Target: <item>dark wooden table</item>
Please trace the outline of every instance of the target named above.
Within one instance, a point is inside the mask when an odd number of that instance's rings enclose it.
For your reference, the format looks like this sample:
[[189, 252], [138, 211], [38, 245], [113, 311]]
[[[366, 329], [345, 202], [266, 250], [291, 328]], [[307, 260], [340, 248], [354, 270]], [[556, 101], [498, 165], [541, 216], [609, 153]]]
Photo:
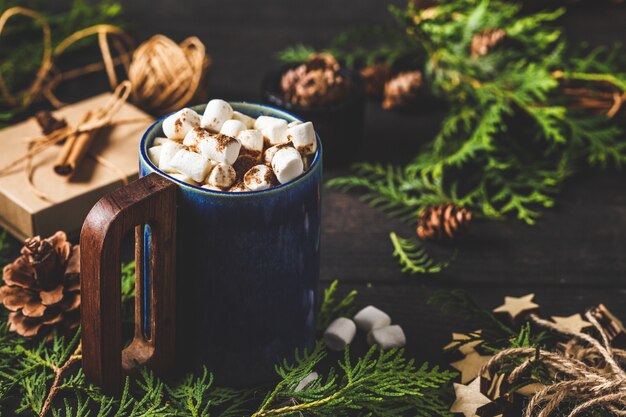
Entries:
[[[387, 234], [393, 230], [404, 236], [413, 236], [414, 230], [361, 203], [357, 196], [325, 190], [323, 197], [322, 285], [336, 278], [341, 280], [342, 291], [359, 290], [358, 305], [374, 304], [388, 312], [406, 330], [409, 352], [420, 359], [441, 362], [441, 348], [460, 325], [425, 304], [429, 296], [436, 289], [465, 288], [480, 303], [489, 309], [498, 306], [506, 295], [518, 296], [533, 292], [546, 315], [570, 315], [602, 302], [622, 318], [626, 318], [626, 172], [585, 170], [567, 183], [554, 209], [548, 210], [533, 228], [513, 219], [502, 221], [476, 221], [470, 234], [460, 243], [457, 261], [444, 273], [432, 275], [403, 275], [391, 254], [392, 248]], [[124, 6], [137, 39], [143, 40], [155, 33], [163, 33], [179, 41], [194, 34], [205, 43], [215, 62], [212, 78], [212, 96], [228, 99], [258, 100], [260, 80], [265, 72], [276, 65], [273, 54], [286, 46], [302, 43], [319, 47], [348, 26], [389, 21], [385, 2], [380, 0], [276, 0], [272, 1], [228, 0], [213, 1], [125, 0]], [[437, 131], [440, 114], [401, 115], [383, 111], [373, 102], [367, 108], [367, 121], [363, 159], [378, 159], [402, 163]], [[600, 44], [626, 39], [626, 7], [598, 1], [591, 1], [574, 7], [561, 22], [574, 40]], [[88, 90], [79, 85], [70, 88], [70, 96], [87, 94]], [[378, 155], [380, 141], [384, 141], [386, 150]], [[325, 173], [329, 178], [342, 172], [337, 170]]]

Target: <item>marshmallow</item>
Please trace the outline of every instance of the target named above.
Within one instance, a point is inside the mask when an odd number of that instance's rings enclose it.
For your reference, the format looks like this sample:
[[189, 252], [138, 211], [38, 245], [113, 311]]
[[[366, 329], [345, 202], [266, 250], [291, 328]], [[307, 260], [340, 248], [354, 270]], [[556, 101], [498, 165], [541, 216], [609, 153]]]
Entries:
[[244, 183], [242, 182], [238, 182], [230, 188], [229, 187], [228, 192], [233, 192], [235, 193], [240, 192], [244, 192], [251, 191], [246, 188]]
[[317, 143], [315, 133], [312, 122], [307, 122], [305, 123], [300, 123], [287, 129], [287, 136], [297, 150], [304, 155], [314, 154], [317, 149]]
[[375, 329], [369, 332], [367, 336], [367, 341], [369, 345], [375, 344], [379, 346], [383, 349], [397, 348], [402, 347], [406, 344], [406, 339], [402, 329], [398, 324], [377, 329]]
[[356, 333], [356, 326], [354, 322], [348, 318], [340, 317], [332, 322], [325, 331], [323, 336], [326, 344], [329, 349], [337, 351], [341, 351], [348, 345], [351, 343]]
[[230, 187], [234, 183], [236, 178], [236, 174], [234, 168], [230, 165], [223, 163], [218, 163], [211, 171], [206, 181], [208, 185], [222, 189]]
[[259, 116], [256, 120], [254, 125], [255, 129], [260, 130], [265, 138], [266, 138], [271, 145], [275, 145], [288, 142], [287, 131], [287, 122], [286, 120], [268, 116]]
[[274, 145], [286, 143], [289, 141], [287, 134], [287, 124], [286, 120], [276, 119], [281, 121], [280, 122], [274, 123], [260, 130], [263, 135], [267, 140], [270, 145]]
[[295, 120], [287, 124], [288, 128], [290, 128], [299, 124], [302, 124], [302, 122], [298, 120]]
[[219, 132], [225, 122], [231, 118], [233, 114], [233, 110], [229, 103], [223, 100], [215, 99], [208, 102], [203, 115], [201, 119], [200, 126], [213, 132]]
[[353, 318], [358, 328], [363, 331], [366, 332], [388, 326], [391, 324], [391, 319], [389, 315], [377, 308], [371, 305], [369, 305], [358, 312]]
[[178, 151], [170, 161], [170, 166], [179, 172], [186, 175], [198, 183], [203, 182], [212, 170], [213, 166], [209, 160], [197, 153], [182, 149]]
[[286, 148], [292, 148], [291, 143], [277, 145], [267, 148], [264, 153], [264, 159], [265, 163], [270, 164], [271, 164], [272, 161], [274, 156], [278, 150]]
[[255, 155], [260, 154], [263, 149], [263, 135], [261, 131], [253, 129], [241, 130], [236, 137], [239, 141], [244, 149]]
[[282, 124], [282, 122], [287, 123], [285, 120], [278, 118], [270, 116], [259, 116], [255, 121], [254, 128], [258, 130], [263, 130], [263, 129], [272, 125], [278, 124]]
[[159, 165], [160, 155], [162, 147], [163, 146], [153, 146], [148, 149], [148, 155], [150, 160], [158, 167]]
[[170, 139], [183, 139], [190, 130], [200, 125], [200, 116], [194, 111], [188, 108], [183, 108], [183, 109], [169, 116], [163, 121], [162, 126], [163, 131], [166, 137]]
[[218, 191], [222, 192], [224, 190], [221, 188], [216, 186], [208, 185], [210, 184], [205, 184], [200, 187], [206, 189], [213, 191]]
[[285, 148], [277, 151], [272, 159], [271, 163], [274, 173], [281, 184], [283, 184], [297, 177], [303, 173], [304, 165], [300, 154], [295, 148]]
[[176, 153], [184, 148], [182, 144], [169, 140], [160, 146], [161, 148], [158, 168], [165, 172], [172, 172], [175, 170], [171, 167], [170, 162]]
[[153, 146], [158, 146], [163, 144], [164, 143], [169, 139], [165, 137], [157, 137], [153, 140], [152, 145]]
[[208, 138], [204, 139], [198, 143], [197, 148], [202, 155], [207, 158], [219, 162], [223, 162], [231, 166], [236, 161], [240, 151], [241, 145], [235, 138], [220, 134], [216, 134], [214, 135], [210, 135]]
[[232, 137], [236, 137], [240, 131], [245, 130], [246, 128], [245, 124], [238, 120], [231, 119], [226, 121], [222, 126], [219, 133]]
[[252, 191], [260, 191], [269, 188], [276, 182], [275, 177], [272, 171], [268, 166], [264, 165], [256, 165], [246, 172], [244, 176], [244, 183], [247, 188]]
[[234, 111], [232, 115], [232, 119], [241, 121], [246, 127], [246, 129], [253, 129], [255, 124], [255, 119], [251, 117], [237, 111]]
[[210, 133], [199, 127], [197, 127], [190, 130], [185, 136], [182, 143], [193, 150], [197, 149], [197, 146], [200, 141], [209, 137]]
[[317, 380], [319, 376], [317, 372], [311, 372], [298, 383], [294, 389], [294, 392], [298, 392], [303, 390], [304, 389], [310, 384], [316, 380]]
[[177, 173], [173, 173], [168, 175], [183, 182], [187, 183], [191, 185], [196, 185], [198, 184], [189, 177], [183, 174]]

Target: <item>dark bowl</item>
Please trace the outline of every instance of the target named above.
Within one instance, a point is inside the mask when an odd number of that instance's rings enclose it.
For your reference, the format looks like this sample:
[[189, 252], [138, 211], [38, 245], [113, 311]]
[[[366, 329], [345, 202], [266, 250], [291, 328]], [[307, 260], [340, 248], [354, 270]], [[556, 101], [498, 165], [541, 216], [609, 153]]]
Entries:
[[348, 165], [356, 160], [363, 142], [365, 106], [366, 102], [363, 81], [357, 73], [341, 69], [341, 74], [352, 81], [352, 93], [342, 101], [322, 106], [303, 107], [286, 101], [280, 88], [280, 82], [282, 75], [291, 67], [281, 67], [270, 72], [263, 79], [261, 89], [262, 100], [266, 103], [286, 110], [304, 120], [311, 121], [319, 135], [323, 138], [324, 154], [324, 167], [336, 167]]

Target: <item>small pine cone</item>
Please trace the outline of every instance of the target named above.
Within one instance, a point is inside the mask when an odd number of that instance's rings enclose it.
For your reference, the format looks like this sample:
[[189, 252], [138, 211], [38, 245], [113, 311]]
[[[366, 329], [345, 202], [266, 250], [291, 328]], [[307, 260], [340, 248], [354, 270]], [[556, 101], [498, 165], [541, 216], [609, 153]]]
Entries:
[[420, 214], [418, 220], [417, 234], [420, 239], [425, 240], [442, 240], [446, 239], [453, 240], [466, 230], [472, 218], [471, 211], [463, 207], [450, 203], [446, 203], [425, 208]]
[[496, 46], [505, 38], [506, 32], [502, 29], [489, 29], [484, 31], [473, 36], [472, 40], [471, 49], [471, 57], [475, 58], [475, 57], [487, 55], [492, 48]]
[[418, 93], [422, 85], [422, 75], [421, 71], [406, 71], [398, 74], [386, 82], [384, 90], [384, 99], [382, 105], [383, 109], [395, 109], [404, 107], [416, 99]]
[[20, 256], [13, 262], [4, 267], [3, 274], [4, 285], [0, 289], [0, 301], [10, 312], [8, 318], [9, 330], [26, 337], [49, 336], [53, 329], [73, 329], [79, 326], [80, 286], [79, 246], [72, 246], [64, 232], [58, 232], [46, 239], [42, 239], [38, 236], [26, 240]]
[[374, 98], [378, 98], [383, 96], [385, 85], [390, 76], [391, 68], [389, 64], [383, 62], [379, 62], [361, 69], [360, 73], [365, 83], [365, 91], [368, 96]]

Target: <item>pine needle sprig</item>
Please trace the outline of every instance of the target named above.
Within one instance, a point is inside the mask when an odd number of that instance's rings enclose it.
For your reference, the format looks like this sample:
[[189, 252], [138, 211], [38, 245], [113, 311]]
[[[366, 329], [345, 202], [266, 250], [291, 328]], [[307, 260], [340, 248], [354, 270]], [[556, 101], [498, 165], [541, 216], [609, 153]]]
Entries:
[[393, 256], [397, 258], [402, 268], [402, 272], [406, 272], [411, 274], [422, 273], [435, 273], [440, 272], [449, 266], [451, 262], [438, 262], [431, 258], [427, 251], [418, 239], [405, 239], [398, 236], [395, 232], [391, 232], [389, 236], [393, 246]]
[[316, 322], [316, 329], [321, 332], [326, 329], [331, 322], [338, 317], [351, 317], [355, 311], [354, 301], [358, 293], [356, 290], [350, 290], [343, 298], [338, 301], [335, 300], [339, 284], [339, 280], [335, 280], [324, 290]]
[[343, 360], [330, 370], [327, 378], [320, 377], [298, 392], [292, 388], [317, 365], [323, 357], [319, 350], [321, 346], [293, 366], [278, 369], [285, 382], [276, 389], [263, 403], [253, 417], [302, 415], [300, 413], [319, 416], [346, 416], [361, 412], [383, 417], [400, 416], [410, 410], [418, 416], [448, 415], [447, 405], [439, 399], [438, 389], [454, 377], [455, 373], [438, 369], [424, 364], [418, 368], [413, 361], [405, 358], [402, 350], [392, 349], [385, 351], [373, 347], [361, 358], [354, 362], [347, 347], [345, 351]]

